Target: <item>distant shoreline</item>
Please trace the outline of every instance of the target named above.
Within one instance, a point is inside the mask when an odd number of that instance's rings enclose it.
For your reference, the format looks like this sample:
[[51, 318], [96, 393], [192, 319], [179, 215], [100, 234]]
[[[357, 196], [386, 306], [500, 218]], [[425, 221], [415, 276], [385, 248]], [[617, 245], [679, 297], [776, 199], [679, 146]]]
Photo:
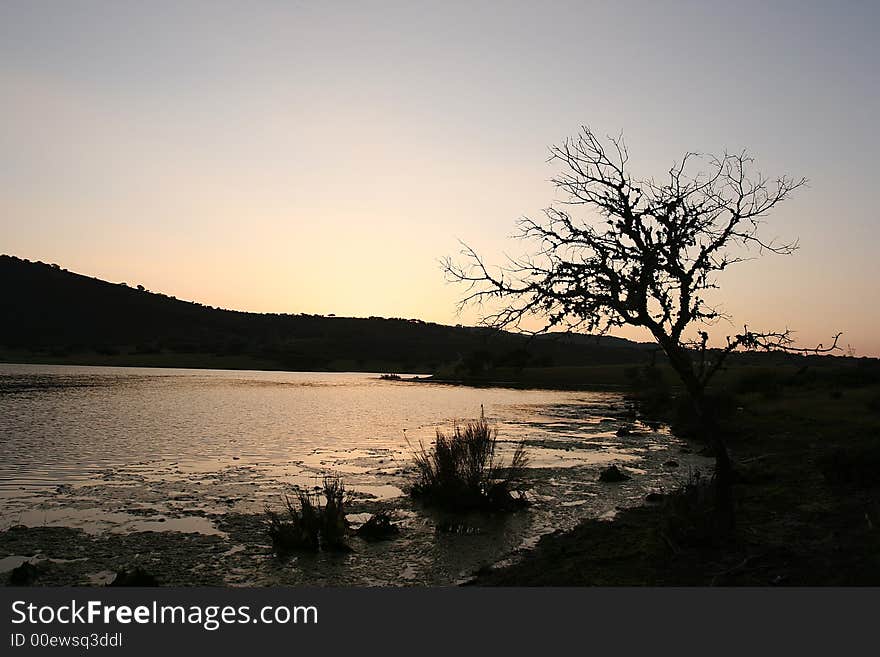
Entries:
[[[48, 356], [18, 353], [12, 354], [0, 352], [0, 365], [46, 365], [108, 367], [128, 367], [241, 371], [353, 373], [371, 373], [380, 374], [392, 372], [390, 368], [379, 367], [367, 369], [349, 368], [326, 368], [316, 369], [298, 368], [294, 369], [281, 367], [271, 362], [247, 357], [221, 356], [214, 356], [199, 354], [135, 354], [107, 356], [96, 355]], [[429, 376], [430, 371], [404, 372], [394, 371], [395, 374]]]
[[[340, 359], [331, 363], [331, 367], [282, 367], [278, 363], [242, 355], [222, 355], [191, 353], [134, 353], [106, 355], [88, 352], [55, 356], [47, 353], [0, 349], [0, 365], [42, 365], [155, 368], [229, 371], [328, 373], [354, 373], [400, 376], [399, 381], [484, 388], [488, 387], [545, 390], [625, 392], [639, 386], [639, 372], [645, 365], [628, 363], [535, 367], [496, 367], [478, 376], [458, 376], [447, 366], [434, 371], [418, 367], [405, 369], [385, 361], [364, 360], [361, 367], [356, 361]], [[877, 359], [848, 359], [820, 357], [808, 361], [762, 362], [735, 362], [717, 375], [715, 384], [718, 390], [742, 388], [754, 381], [784, 381], [792, 377], [796, 379], [808, 370], [821, 379], [842, 377], [855, 381], [877, 363]], [[668, 365], [661, 363], [656, 366], [660, 381], [671, 393], [680, 390], [677, 378]]]
[[106, 363], [61, 361], [57, 360], [27, 360], [13, 361], [0, 359], [0, 365], [33, 365], [75, 367], [166, 369], [185, 370], [199, 370], [225, 372], [277, 372], [286, 373], [364, 374], [373, 375], [378, 379], [404, 383], [420, 383], [480, 388], [502, 388], [530, 390], [579, 391], [597, 391], [620, 392], [628, 388], [626, 384], [604, 383], [559, 384], [547, 383], [541, 385], [512, 380], [438, 378], [429, 373], [408, 372], [404, 373], [400, 372], [390, 373], [400, 378], [386, 379], [389, 372], [380, 370], [292, 370], [276, 368], [199, 366], [194, 365], [186, 366], [175, 364]]

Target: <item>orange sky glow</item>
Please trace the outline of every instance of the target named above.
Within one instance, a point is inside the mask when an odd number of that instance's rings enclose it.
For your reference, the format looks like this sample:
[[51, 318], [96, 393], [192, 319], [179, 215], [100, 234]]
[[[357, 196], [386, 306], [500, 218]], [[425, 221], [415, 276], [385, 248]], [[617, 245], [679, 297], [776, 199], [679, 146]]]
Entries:
[[[251, 311], [406, 317], [451, 324], [477, 322], [476, 311], [455, 315], [462, 289], [445, 282], [438, 259], [457, 252], [462, 238], [496, 264], [525, 247], [509, 237], [519, 216], [535, 216], [555, 198], [546, 149], [587, 123], [601, 133], [625, 132], [637, 174], [661, 176], [684, 151], [752, 150], [766, 174], [806, 176], [811, 182], [770, 216], [765, 235], [800, 239], [801, 249], [791, 257], [769, 256], [737, 266], [724, 275], [718, 301], [734, 321], [712, 329], [719, 338], [742, 328], [795, 330], [799, 343], [812, 346], [843, 330], [841, 344], [859, 355], [880, 356], [876, 204], [871, 199], [880, 110], [875, 6], [834, 13], [819, 7], [756, 4], [753, 12], [685, 3], [660, 9], [650, 2], [594, 7], [584, 3], [431, 4], [388, 3], [383, 10], [288, 3], [236, 7], [186, 3], [114, 3], [100, 9], [75, 2], [42, 9], [35, 3], [8, 3], [0, 11], [0, 146], [0, 251], [215, 306]], [[638, 330], [620, 330], [621, 336], [647, 340]], [[779, 22], [797, 6], [798, 21]]]

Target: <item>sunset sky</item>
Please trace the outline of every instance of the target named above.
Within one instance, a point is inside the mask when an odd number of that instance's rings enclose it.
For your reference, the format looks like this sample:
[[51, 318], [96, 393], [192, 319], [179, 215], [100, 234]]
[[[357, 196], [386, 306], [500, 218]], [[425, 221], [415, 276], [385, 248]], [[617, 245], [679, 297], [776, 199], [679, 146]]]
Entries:
[[463, 290], [446, 283], [437, 260], [456, 251], [462, 238], [495, 262], [524, 248], [510, 237], [518, 216], [535, 216], [554, 199], [547, 148], [587, 124], [601, 134], [625, 132], [636, 174], [661, 176], [684, 151], [752, 150], [766, 174], [805, 176], [811, 181], [771, 216], [766, 235], [800, 239], [801, 249], [793, 257], [768, 257], [732, 268], [722, 280], [724, 307], [737, 327], [792, 328], [804, 344], [815, 344], [840, 330], [859, 355], [880, 355], [876, 195], [880, 105], [880, 4], [873, 2], [311, 2], [55, 2], [2, 0], [0, 12], [0, 251], [218, 306], [255, 311], [410, 317], [445, 323], [473, 323], [475, 314], [456, 315], [455, 302]]

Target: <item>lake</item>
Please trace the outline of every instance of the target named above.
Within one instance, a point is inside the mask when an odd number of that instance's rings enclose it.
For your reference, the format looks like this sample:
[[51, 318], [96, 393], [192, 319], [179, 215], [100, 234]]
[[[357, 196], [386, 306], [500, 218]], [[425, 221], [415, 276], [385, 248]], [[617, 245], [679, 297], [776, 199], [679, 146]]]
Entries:
[[[570, 528], [584, 517], [612, 517], [617, 507], [640, 504], [648, 491], [671, 487], [694, 467], [706, 469], [704, 458], [678, 453], [682, 443], [665, 429], [639, 423], [630, 404], [618, 392], [582, 392], [481, 388], [381, 379], [378, 374], [273, 372], [23, 365], [0, 364], [0, 529], [32, 530], [0, 545], [0, 570], [12, 568], [29, 555], [14, 552], [26, 545], [51, 567], [53, 581], [104, 584], [115, 568], [142, 562], [166, 583], [398, 585], [458, 583], [479, 567], [512, 557], [549, 531]], [[405, 494], [413, 475], [410, 446], [432, 441], [437, 429], [450, 430], [455, 422], [480, 417], [481, 410], [496, 427], [504, 452], [524, 440], [530, 453], [530, 508], [511, 514], [451, 516], [422, 508]], [[356, 494], [350, 520], [356, 525], [377, 509], [391, 510], [402, 529], [399, 539], [378, 545], [352, 539], [352, 554], [304, 555], [282, 563], [272, 556], [261, 525], [266, 507], [278, 507], [291, 486], [315, 486], [325, 474], [338, 474]], [[614, 486], [596, 482], [599, 469], [615, 462], [633, 477]], [[617, 436], [623, 425], [634, 427], [636, 435]]]

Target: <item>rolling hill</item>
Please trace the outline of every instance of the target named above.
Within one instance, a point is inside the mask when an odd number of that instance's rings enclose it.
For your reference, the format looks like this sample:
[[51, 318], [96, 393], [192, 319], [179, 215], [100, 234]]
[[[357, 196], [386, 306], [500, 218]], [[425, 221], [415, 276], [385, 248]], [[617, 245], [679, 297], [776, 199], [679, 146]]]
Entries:
[[647, 345], [618, 338], [575, 335], [544, 336], [530, 340], [524, 336], [474, 327], [450, 326], [398, 318], [352, 318], [297, 314], [260, 314], [215, 308], [67, 271], [60, 266], [3, 255], [0, 259], [0, 359], [10, 362], [50, 362], [92, 364], [148, 365], [305, 370], [335, 370], [433, 372], [444, 366], [472, 372], [491, 367], [575, 366], [645, 362]]

